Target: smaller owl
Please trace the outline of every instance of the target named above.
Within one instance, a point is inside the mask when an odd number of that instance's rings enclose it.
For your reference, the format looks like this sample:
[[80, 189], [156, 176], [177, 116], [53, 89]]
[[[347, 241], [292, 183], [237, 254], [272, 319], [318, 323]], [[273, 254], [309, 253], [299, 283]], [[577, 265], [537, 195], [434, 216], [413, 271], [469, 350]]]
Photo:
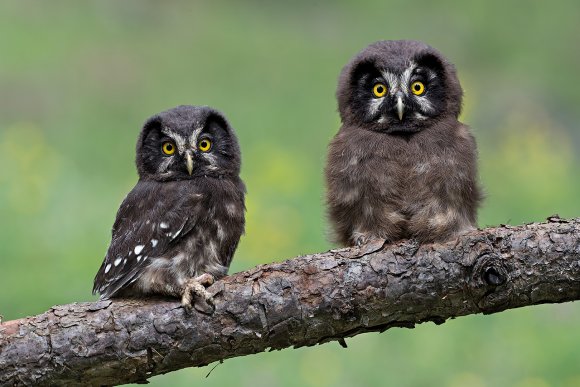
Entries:
[[454, 67], [436, 50], [421, 41], [379, 41], [366, 47], [345, 66], [340, 75], [337, 96], [342, 126], [329, 145], [326, 175], [328, 214], [337, 242], [343, 245], [352, 245], [375, 239], [393, 242], [405, 238], [411, 238], [419, 242], [445, 241], [475, 227], [477, 210], [482, 197], [477, 178], [477, 154], [475, 140], [467, 126], [458, 121], [462, 100], [462, 90]]
[[222, 114], [209, 107], [180, 106], [151, 117], [144, 125], [138, 140], [136, 161], [139, 179], [136, 185], [120, 205], [112, 231], [112, 239], [104, 260], [94, 280], [93, 294], [99, 292], [102, 299], [117, 297], [143, 297], [156, 294], [180, 298], [185, 308], [191, 308], [193, 302], [206, 310], [212, 298], [204, 288], [226, 274], [244, 228], [244, 205], [245, 187], [240, 177], [240, 150], [234, 131]]

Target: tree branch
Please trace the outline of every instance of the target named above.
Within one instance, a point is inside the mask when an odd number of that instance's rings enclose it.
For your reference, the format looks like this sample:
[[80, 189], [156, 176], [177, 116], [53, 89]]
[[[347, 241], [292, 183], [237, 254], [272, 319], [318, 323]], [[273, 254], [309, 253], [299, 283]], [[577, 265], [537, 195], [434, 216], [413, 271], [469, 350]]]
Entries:
[[124, 300], [56, 306], [40, 315], [2, 323], [0, 327], [0, 385], [46, 384], [55, 385], [110, 385], [143, 381], [152, 376], [187, 367], [202, 366], [223, 359], [293, 346], [309, 346], [356, 335], [364, 332], [383, 331], [391, 327], [413, 328], [415, 324], [430, 321], [440, 324], [452, 317], [481, 313], [487, 314], [540, 303], [556, 303], [580, 299], [580, 219], [564, 220], [554, 216], [545, 223], [491, 228], [472, 232], [453, 242], [418, 246], [408, 241], [386, 247], [379, 243], [299, 257], [280, 263], [259, 266], [227, 277], [210, 288], [216, 303], [215, 313], [208, 315], [195, 312], [188, 316], [176, 301], [158, 300]]

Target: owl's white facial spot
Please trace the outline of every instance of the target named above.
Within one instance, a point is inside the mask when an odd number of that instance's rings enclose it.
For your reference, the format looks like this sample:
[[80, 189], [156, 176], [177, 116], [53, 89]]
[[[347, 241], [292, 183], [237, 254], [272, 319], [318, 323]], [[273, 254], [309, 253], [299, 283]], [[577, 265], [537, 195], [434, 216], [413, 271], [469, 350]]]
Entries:
[[209, 165], [206, 166], [206, 168], [212, 170], [216, 170], [218, 169], [217, 164], [217, 159], [215, 155], [215, 154], [208, 152], [202, 152], [201, 155], [204, 158], [209, 161]]
[[115, 261], [114, 262], [114, 266], [118, 266], [121, 262], [122, 261], [122, 257], [117, 257]]
[[171, 157], [166, 157], [164, 158], [163, 158], [158, 167], [157, 170], [158, 173], [162, 174], [166, 172], [168, 168], [171, 163], [172, 159]]
[[422, 111], [428, 113], [433, 112], [434, 110], [432, 105], [428, 99], [423, 95], [424, 96], [415, 96], [415, 100], [420, 106]]
[[110, 263], [106, 265], [104, 272], [105, 274], [109, 272], [112, 266]]
[[375, 116], [379, 110], [380, 107], [384, 100], [384, 97], [380, 97], [382, 98], [373, 98], [370, 100], [369, 107], [369, 115], [371, 116]]
[[136, 260], [137, 258], [137, 262], [140, 262], [142, 258], [142, 256], [140, 255], [138, 256], [137, 256]]
[[420, 113], [416, 112], [415, 111], [414, 116], [415, 118], [421, 120], [425, 120], [428, 118]]
[[167, 223], [163, 222], [162, 221], [159, 225], [160, 228], [163, 229], [168, 229], [169, 227], [169, 225]]
[[134, 251], [136, 255], [139, 255], [143, 249], [144, 247], [144, 245], [137, 245], [136, 247], [135, 245]]
[[151, 242], [152, 247], [155, 248], [157, 246], [158, 242], [158, 240], [156, 239], [152, 239]]

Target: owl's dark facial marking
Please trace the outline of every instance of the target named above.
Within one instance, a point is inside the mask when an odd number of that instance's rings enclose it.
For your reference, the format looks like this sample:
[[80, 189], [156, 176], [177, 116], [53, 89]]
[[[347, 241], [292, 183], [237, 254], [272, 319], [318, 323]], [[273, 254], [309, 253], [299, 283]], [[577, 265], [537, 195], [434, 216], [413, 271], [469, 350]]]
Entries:
[[138, 169], [141, 176], [161, 180], [187, 179], [202, 176], [212, 176], [235, 175], [239, 173], [240, 164], [238, 143], [229, 125], [223, 116], [217, 112], [208, 108], [204, 111], [197, 107], [193, 113], [192, 107], [179, 107], [153, 117], [145, 124], [138, 143], [137, 158]]
[[370, 125], [379, 130], [387, 132], [417, 132], [427, 125], [427, 120], [437, 117], [445, 108], [445, 90], [443, 86], [443, 75], [437, 66], [427, 64], [423, 61], [411, 61], [404, 67], [392, 69], [386, 68], [371, 62], [362, 63], [355, 69], [352, 81], [353, 94], [352, 98], [353, 112], [360, 121]]
[[460, 111], [462, 91], [453, 66], [434, 49], [420, 42], [406, 41], [385, 41], [372, 44], [363, 50], [348, 63], [342, 71], [337, 92], [340, 115], [343, 122], [370, 130], [388, 133], [405, 133], [410, 134], [424, 130], [445, 117], [457, 117]]

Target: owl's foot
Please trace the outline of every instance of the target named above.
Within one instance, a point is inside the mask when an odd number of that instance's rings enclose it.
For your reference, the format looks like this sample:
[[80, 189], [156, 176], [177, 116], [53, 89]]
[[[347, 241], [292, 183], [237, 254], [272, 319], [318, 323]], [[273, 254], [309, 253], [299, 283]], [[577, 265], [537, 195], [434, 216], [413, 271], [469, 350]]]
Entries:
[[354, 233], [353, 237], [354, 241], [354, 246], [359, 247], [367, 243], [369, 239], [369, 238], [366, 234], [358, 233]]
[[355, 233], [353, 236], [354, 241], [354, 245], [352, 246], [360, 248], [363, 246], [368, 245], [373, 245], [380, 244], [389, 243], [389, 241], [383, 238], [381, 238], [373, 236], [366, 234], [359, 233]]
[[214, 308], [212, 295], [205, 289], [214, 283], [214, 278], [210, 273], [205, 273], [197, 277], [189, 279], [185, 285], [182, 296], [182, 305], [186, 310], [187, 312], [191, 312], [192, 308], [204, 313], [209, 314], [213, 313]]

